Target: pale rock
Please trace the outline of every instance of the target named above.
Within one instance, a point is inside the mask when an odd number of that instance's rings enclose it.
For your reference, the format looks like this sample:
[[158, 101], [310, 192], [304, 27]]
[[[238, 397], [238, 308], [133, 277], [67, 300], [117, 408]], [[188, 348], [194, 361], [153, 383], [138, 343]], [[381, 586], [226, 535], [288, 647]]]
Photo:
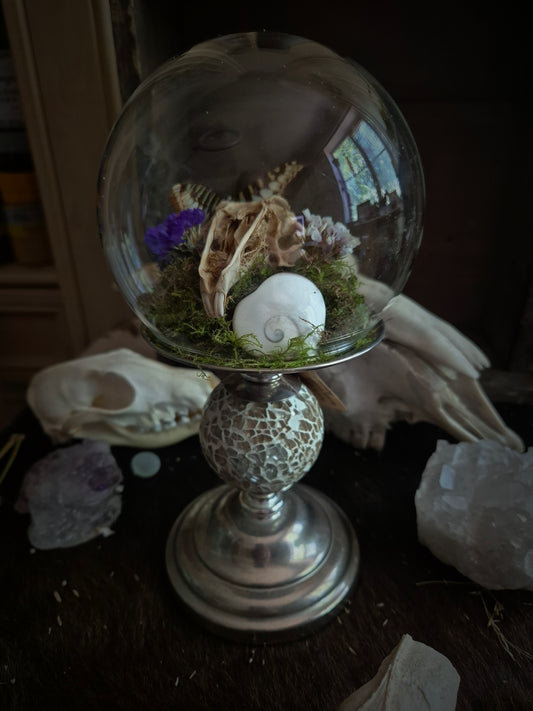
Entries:
[[159, 456], [153, 452], [143, 451], [134, 455], [131, 460], [130, 467], [133, 474], [142, 478], [150, 478], [156, 475], [159, 471], [161, 467], [161, 460]]
[[451, 444], [441, 440], [428, 461], [415, 497], [419, 541], [444, 563], [454, 566], [465, 576], [488, 589], [533, 589], [533, 447], [521, 454], [494, 441], [487, 440], [476, 443]]
[[20, 513], [29, 513], [32, 519], [27, 533], [31, 544], [38, 549], [47, 549], [69, 547], [83, 543], [99, 535], [108, 536], [111, 532], [110, 527], [120, 515], [121, 505], [122, 474], [106, 442], [85, 440], [77, 444], [57, 449], [35, 463], [25, 475], [15, 508]]
[[427, 645], [413, 640], [410, 635], [404, 635], [400, 642], [382, 662], [375, 677], [361, 687], [341, 704], [338, 711], [453, 711], [456, 707], [460, 677], [450, 661], [443, 655]]

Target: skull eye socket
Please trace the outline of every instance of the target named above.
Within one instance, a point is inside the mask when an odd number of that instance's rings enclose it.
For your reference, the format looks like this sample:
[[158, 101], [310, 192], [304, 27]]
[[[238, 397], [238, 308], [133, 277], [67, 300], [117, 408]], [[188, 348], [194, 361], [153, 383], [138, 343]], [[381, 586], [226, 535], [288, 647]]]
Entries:
[[110, 372], [104, 373], [98, 373], [94, 372], [90, 374], [90, 379], [94, 389], [94, 393], [91, 405], [95, 408], [110, 410], [120, 410], [129, 406], [133, 403], [135, 396], [135, 391], [131, 384], [123, 377], [118, 374]]

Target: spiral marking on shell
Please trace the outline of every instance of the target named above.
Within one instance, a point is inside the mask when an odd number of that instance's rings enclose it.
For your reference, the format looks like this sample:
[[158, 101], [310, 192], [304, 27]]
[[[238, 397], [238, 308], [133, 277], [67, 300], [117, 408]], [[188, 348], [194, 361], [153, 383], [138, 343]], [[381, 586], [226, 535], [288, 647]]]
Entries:
[[284, 339], [289, 340], [302, 334], [296, 321], [288, 316], [283, 314], [276, 314], [269, 317], [266, 321], [263, 328], [263, 332], [267, 340], [272, 343], [278, 343], [284, 340]]

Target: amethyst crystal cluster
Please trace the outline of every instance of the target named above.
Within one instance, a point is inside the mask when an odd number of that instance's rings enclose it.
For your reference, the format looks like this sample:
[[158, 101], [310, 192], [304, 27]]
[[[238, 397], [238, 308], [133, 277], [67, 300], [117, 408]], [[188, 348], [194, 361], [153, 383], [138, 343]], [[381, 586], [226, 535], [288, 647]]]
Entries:
[[47, 549], [74, 546], [85, 542], [101, 534], [106, 535], [121, 512], [121, 487], [123, 476], [106, 442], [85, 440], [80, 443], [55, 450], [35, 463], [26, 474], [16, 505], [17, 512], [30, 514], [31, 522], [28, 531], [29, 540], [36, 549]]

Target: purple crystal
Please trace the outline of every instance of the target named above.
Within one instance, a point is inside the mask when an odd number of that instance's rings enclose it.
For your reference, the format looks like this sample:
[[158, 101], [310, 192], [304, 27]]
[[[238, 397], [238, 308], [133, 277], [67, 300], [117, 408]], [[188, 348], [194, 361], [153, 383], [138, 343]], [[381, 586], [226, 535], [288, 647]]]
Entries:
[[121, 502], [120, 485], [122, 481], [122, 474], [106, 442], [90, 440], [85, 440], [80, 443], [55, 450], [34, 464], [26, 474], [16, 504], [17, 511], [30, 514], [32, 520], [27, 533], [31, 543], [35, 548], [44, 549], [75, 546], [107, 532], [121, 512]]

